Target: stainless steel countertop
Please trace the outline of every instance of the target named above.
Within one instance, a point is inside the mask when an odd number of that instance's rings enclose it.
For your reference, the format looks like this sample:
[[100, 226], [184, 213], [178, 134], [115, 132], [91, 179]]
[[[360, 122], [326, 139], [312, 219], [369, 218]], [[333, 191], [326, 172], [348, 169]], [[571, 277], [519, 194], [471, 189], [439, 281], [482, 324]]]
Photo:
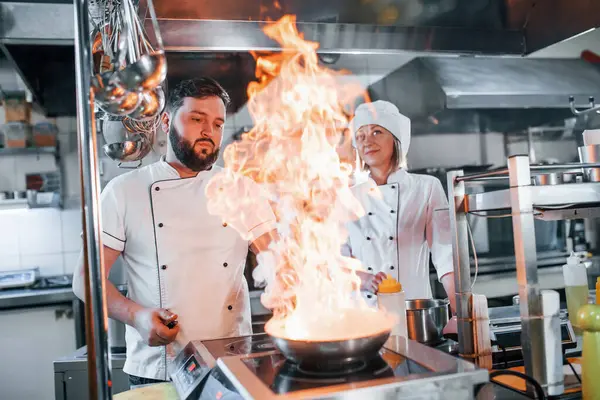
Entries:
[[[75, 352], [60, 358], [54, 361], [54, 372], [61, 372], [77, 370], [87, 370], [87, 346], [83, 346], [75, 351]], [[110, 355], [112, 368], [122, 369], [126, 360], [126, 356], [124, 353], [116, 354], [111, 353]]]
[[33, 289], [10, 289], [0, 290], [0, 310], [5, 309], [10, 309], [28, 307], [34, 307], [72, 302], [76, 298], [70, 286], [65, 288]]
[[[70, 286], [63, 288], [33, 289], [10, 289], [0, 290], [0, 309], [6, 309], [26, 307], [31, 307], [71, 302], [76, 298]], [[260, 295], [264, 292], [260, 291], [251, 291], [250, 295], [252, 315], [270, 315], [271, 311], [263, 307], [260, 301]]]

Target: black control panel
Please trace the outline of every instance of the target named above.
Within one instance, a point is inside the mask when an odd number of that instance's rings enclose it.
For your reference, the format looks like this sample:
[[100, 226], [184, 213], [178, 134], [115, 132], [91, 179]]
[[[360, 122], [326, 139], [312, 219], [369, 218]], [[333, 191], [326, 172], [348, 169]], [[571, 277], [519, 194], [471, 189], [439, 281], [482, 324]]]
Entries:
[[171, 372], [171, 378], [181, 400], [198, 399], [202, 390], [203, 385], [210, 372], [210, 367], [203, 362], [194, 345], [190, 342], [173, 362], [174, 367]]

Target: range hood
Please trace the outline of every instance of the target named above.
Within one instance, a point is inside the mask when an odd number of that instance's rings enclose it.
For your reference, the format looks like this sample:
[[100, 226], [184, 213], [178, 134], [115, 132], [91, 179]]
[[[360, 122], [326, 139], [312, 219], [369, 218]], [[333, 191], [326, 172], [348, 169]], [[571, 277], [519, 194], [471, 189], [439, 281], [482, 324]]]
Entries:
[[[169, 82], [214, 72], [213, 77], [223, 81], [234, 97], [233, 112], [245, 103], [245, 82], [253, 78], [253, 61], [247, 52], [251, 50], [281, 50], [278, 46], [262, 33], [263, 21], [274, 20], [285, 14], [297, 14], [298, 27], [307, 39], [319, 42], [323, 60], [335, 61], [338, 54], [368, 54], [373, 57], [395, 54], [523, 56], [596, 27], [600, 26], [600, 1], [580, 0], [385, 0], [377, 1], [351, 0], [154, 0], [160, 27], [168, 54]], [[32, 0], [31, 1], [0, 2], [0, 49], [13, 64], [37, 101], [51, 115], [75, 115], [73, 49], [74, 37], [72, 0]], [[139, 14], [145, 17], [145, 27], [151, 37], [153, 33], [147, 10], [147, 0], [139, 0]], [[56, 95], [63, 96], [56, 102]]]
[[545, 59], [502, 57], [418, 57], [368, 87], [372, 100], [387, 100], [397, 105], [400, 110], [412, 119], [414, 133], [457, 132], [519, 132], [531, 127], [563, 123], [566, 118], [573, 117], [568, 98], [574, 96], [576, 106], [585, 108], [589, 107], [589, 96], [600, 100], [600, 69], [582, 59]]

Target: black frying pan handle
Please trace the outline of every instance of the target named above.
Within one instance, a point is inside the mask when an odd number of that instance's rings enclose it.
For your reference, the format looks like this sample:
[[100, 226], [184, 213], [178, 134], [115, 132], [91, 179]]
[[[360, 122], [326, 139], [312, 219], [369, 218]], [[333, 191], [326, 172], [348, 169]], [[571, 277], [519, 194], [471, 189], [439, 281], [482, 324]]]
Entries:
[[179, 321], [175, 320], [173, 321], [172, 321], [165, 325], [170, 329], [172, 329], [179, 323], [177, 322]]

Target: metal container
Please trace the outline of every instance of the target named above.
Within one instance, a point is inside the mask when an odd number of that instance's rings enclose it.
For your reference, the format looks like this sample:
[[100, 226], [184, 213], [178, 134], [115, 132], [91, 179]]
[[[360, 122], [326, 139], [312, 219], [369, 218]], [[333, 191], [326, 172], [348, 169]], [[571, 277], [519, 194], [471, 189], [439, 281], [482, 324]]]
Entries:
[[374, 335], [344, 340], [328, 341], [316, 341], [294, 340], [273, 335], [274, 332], [279, 330], [271, 327], [277, 323], [270, 320], [265, 326], [265, 332], [272, 338], [275, 345], [283, 354], [287, 359], [307, 369], [313, 369], [317, 370], [345, 368], [347, 366], [368, 361], [376, 356], [389, 337], [391, 330], [386, 330]]
[[443, 339], [442, 334], [444, 328], [448, 324], [450, 312], [448, 299], [441, 300], [435, 299], [414, 299], [406, 301], [407, 324], [408, 334], [409, 338], [424, 344], [430, 345], [438, 343]]
[[549, 173], [543, 174], [533, 176], [534, 182], [536, 186], [552, 185], [556, 185], [564, 183], [563, 174], [561, 173]]
[[[580, 146], [578, 149], [579, 154], [580, 162], [585, 163], [595, 163], [600, 162], [600, 145], [588, 145], [586, 146]], [[582, 168], [583, 172], [584, 180], [588, 182], [600, 182], [600, 168]]]

